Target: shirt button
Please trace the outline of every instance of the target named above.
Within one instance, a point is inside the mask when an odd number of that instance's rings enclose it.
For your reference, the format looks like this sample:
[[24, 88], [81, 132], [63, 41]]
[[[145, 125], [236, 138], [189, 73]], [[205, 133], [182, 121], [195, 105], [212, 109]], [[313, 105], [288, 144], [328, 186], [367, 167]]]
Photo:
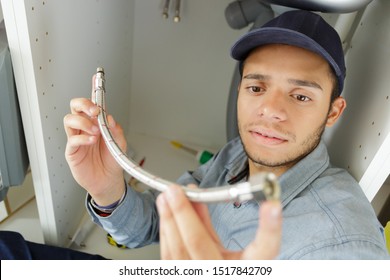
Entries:
[[234, 208], [240, 208], [241, 207], [241, 203], [239, 202], [234, 202], [233, 204]]

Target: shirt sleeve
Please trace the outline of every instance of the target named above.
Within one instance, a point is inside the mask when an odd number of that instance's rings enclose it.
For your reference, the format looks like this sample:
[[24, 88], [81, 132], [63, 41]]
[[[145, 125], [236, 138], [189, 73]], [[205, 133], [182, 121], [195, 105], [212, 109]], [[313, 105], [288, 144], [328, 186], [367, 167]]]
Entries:
[[159, 220], [157, 210], [155, 204], [155, 200], [158, 194], [157, 192], [150, 190], [143, 192], [138, 192], [129, 186], [127, 186], [127, 192], [122, 202], [109, 216], [103, 217], [100, 216], [95, 212], [90, 204], [91, 195], [87, 195], [86, 203], [86, 207], [94, 222], [104, 228], [118, 244], [122, 244], [129, 248], [136, 248], [145, 246], [154, 243], [158, 241], [159, 232], [158, 230]]

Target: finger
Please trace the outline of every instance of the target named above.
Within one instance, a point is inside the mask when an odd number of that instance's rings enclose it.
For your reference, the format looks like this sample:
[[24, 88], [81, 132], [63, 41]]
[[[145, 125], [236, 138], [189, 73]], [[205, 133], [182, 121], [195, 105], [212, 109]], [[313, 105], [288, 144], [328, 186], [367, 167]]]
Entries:
[[156, 203], [157, 209], [159, 213], [159, 240], [160, 254], [160, 258], [164, 260], [171, 260], [172, 258], [169, 252], [168, 244], [166, 243], [167, 241], [167, 237], [165, 225], [165, 219], [164, 206], [165, 202], [159, 200], [164, 200], [164, 198], [159, 197], [163, 195], [161, 194], [156, 198]]
[[[206, 229], [215, 242], [221, 244], [220, 240], [213, 226], [208, 209], [207, 205], [206, 205], [202, 203], [192, 202], [192, 205], [195, 211], [198, 215], [200, 219], [203, 223]], [[196, 189], [199, 187], [194, 184], [191, 184], [187, 186], [192, 189]]]
[[[195, 211], [199, 217], [210, 236], [216, 244], [221, 244], [220, 240], [213, 226], [208, 209], [206, 205], [205, 204], [197, 203], [192, 203], [193, 207]], [[222, 244], [221, 247], [222, 249]]]
[[160, 250], [162, 259], [190, 259], [178, 229], [177, 225], [170, 208], [168, 205], [166, 197], [164, 193], [161, 193], [158, 197], [156, 202], [160, 217]]
[[159, 237], [160, 259], [165, 260], [173, 260], [168, 247], [168, 244], [166, 243], [167, 239], [167, 233], [166, 235], [164, 224], [162, 224], [160, 223], [159, 233]]
[[95, 122], [90, 119], [80, 115], [68, 114], [64, 117], [63, 123], [64, 121], [64, 126], [66, 134], [68, 138], [73, 136], [75, 135], [79, 135], [81, 132], [92, 135], [98, 135], [99, 133], [99, 129]]
[[192, 205], [199, 218], [202, 222], [205, 228], [215, 245], [219, 250], [222, 255], [223, 257], [226, 251], [227, 251], [223, 245], [216, 231], [215, 230], [211, 220], [207, 205], [201, 203], [197, 203], [193, 202]]
[[195, 211], [198, 214], [199, 218], [202, 222], [205, 227], [205, 228], [209, 233], [215, 242], [220, 242], [219, 238], [217, 234], [214, 229], [213, 225], [211, 221], [208, 209], [206, 205], [205, 204], [197, 203], [192, 203]]
[[[196, 202], [192, 202], [192, 205], [195, 211], [198, 215], [200, 219], [203, 223], [205, 227], [208, 231], [213, 239], [217, 242], [219, 242], [219, 238], [215, 231], [210, 218], [209, 212], [207, 206], [203, 203]], [[188, 188], [192, 189], [196, 189], [199, 187], [198, 186], [194, 184], [190, 184], [189, 183]]]
[[220, 259], [221, 257], [218, 246], [216, 246], [214, 240], [210, 235], [208, 231], [205, 227], [188, 199], [181, 188], [176, 185], [171, 185], [166, 192], [168, 204], [181, 236], [191, 259]]
[[65, 152], [66, 157], [72, 156], [80, 147], [85, 146], [96, 144], [97, 138], [96, 136], [82, 135], [77, 135], [69, 138], [66, 145]]
[[90, 100], [86, 98], [75, 98], [70, 101], [70, 105], [71, 113], [74, 114], [80, 114], [82, 113], [92, 118], [96, 117], [99, 113], [100, 110], [98, 106], [96, 105]]
[[260, 218], [259, 216], [260, 222], [259, 227], [257, 231], [255, 239], [245, 250], [242, 257], [245, 259], [274, 259], [279, 253], [281, 244], [282, 230], [282, 208], [280, 202], [276, 201], [267, 201], [263, 202], [260, 208]]

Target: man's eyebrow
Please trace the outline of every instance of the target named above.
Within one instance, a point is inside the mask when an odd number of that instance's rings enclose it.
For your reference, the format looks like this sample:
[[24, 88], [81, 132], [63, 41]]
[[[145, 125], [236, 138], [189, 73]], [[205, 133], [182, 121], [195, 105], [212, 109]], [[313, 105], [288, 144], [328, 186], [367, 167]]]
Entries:
[[[323, 90], [321, 86], [317, 83], [313, 81], [304, 80], [296, 79], [288, 79], [288, 82], [295, 85], [300, 86], [316, 88], [322, 90]], [[252, 79], [262, 81], [266, 81], [271, 80], [271, 76], [267, 75], [260, 74], [256, 73], [251, 73], [253, 74], [248, 74], [243, 77], [243, 79]]]
[[288, 79], [288, 82], [295, 85], [309, 87], [316, 88], [322, 90], [323, 90], [321, 86], [317, 83], [312, 81], [303, 80], [293, 79]]
[[266, 75], [258, 74], [248, 74], [244, 76], [243, 79], [252, 79], [259, 80], [263, 81], [270, 80], [270, 76]]

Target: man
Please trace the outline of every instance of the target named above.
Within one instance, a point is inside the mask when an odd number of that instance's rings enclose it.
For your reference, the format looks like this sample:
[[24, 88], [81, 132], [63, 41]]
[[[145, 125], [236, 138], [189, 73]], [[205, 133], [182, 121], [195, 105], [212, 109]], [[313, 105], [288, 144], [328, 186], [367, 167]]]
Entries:
[[[108, 154], [94, 121], [89, 118], [97, 115], [98, 110], [88, 99], [76, 99], [71, 102], [72, 114], [65, 118], [65, 126], [68, 136], [66, 157], [75, 178], [89, 193], [87, 207], [95, 222], [104, 227], [118, 243], [133, 247], [143, 246], [160, 240], [162, 258], [264, 258], [297, 259], [367, 259], [388, 258], [381, 226], [377, 220], [374, 212], [357, 182], [344, 170], [332, 166], [325, 146], [321, 139], [324, 129], [333, 125], [339, 118], [346, 107], [346, 101], [340, 95], [343, 89], [346, 72], [342, 47], [338, 33], [318, 15], [305, 11], [289, 11], [272, 20], [261, 28], [250, 32], [238, 40], [232, 48], [232, 57], [239, 61], [242, 78], [238, 91], [237, 112], [240, 137], [230, 142], [210, 161], [195, 171], [184, 174], [177, 182], [183, 185], [194, 184], [202, 188], [235, 183], [245, 180], [259, 172], [274, 172], [278, 177], [282, 188], [283, 224], [283, 234], [279, 253], [278, 224], [281, 219], [277, 204], [271, 204], [259, 218], [258, 211], [264, 202], [248, 201], [240, 204], [222, 203], [207, 205], [191, 204], [177, 186], [172, 186], [167, 192], [160, 195], [155, 203], [155, 193], [149, 192], [140, 194], [125, 186], [122, 171]], [[126, 144], [121, 130], [110, 117], [113, 131], [122, 147]], [[100, 155], [92, 161], [87, 159], [95, 154]], [[270, 253], [262, 255], [266, 249]]]
[[[179, 186], [172, 186], [165, 192], [159, 195], [151, 191], [139, 193], [125, 185], [123, 171], [110, 154], [101, 138], [95, 121], [99, 110], [89, 99], [81, 98], [71, 100], [71, 113], [64, 118], [64, 124], [68, 139], [65, 155], [73, 175], [79, 184], [88, 191], [87, 208], [94, 221], [106, 229], [118, 243], [133, 247], [138, 247], [159, 241], [161, 245], [161, 258], [167, 259], [388, 259], [382, 228], [371, 206], [359, 185], [346, 171], [332, 166], [325, 146], [321, 139], [324, 129], [333, 125], [339, 118], [346, 107], [346, 101], [340, 95], [343, 89], [346, 70], [341, 43], [336, 31], [319, 16], [313, 13], [304, 11], [287, 12], [272, 20], [260, 29], [254, 30], [240, 38], [232, 48], [232, 57], [239, 61], [242, 79], [238, 89], [237, 114], [240, 137], [229, 142], [208, 162], [193, 172], [186, 173], [176, 181], [182, 185], [194, 185], [204, 188], [241, 182], [260, 172], [272, 172], [277, 175], [282, 189], [281, 205], [277, 202], [248, 201], [241, 203], [219, 203], [207, 205], [190, 203]], [[121, 128], [109, 117], [112, 134], [124, 151], [126, 142]], [[281, 208], [283, 208], [283, 233], [281, 229]]]

